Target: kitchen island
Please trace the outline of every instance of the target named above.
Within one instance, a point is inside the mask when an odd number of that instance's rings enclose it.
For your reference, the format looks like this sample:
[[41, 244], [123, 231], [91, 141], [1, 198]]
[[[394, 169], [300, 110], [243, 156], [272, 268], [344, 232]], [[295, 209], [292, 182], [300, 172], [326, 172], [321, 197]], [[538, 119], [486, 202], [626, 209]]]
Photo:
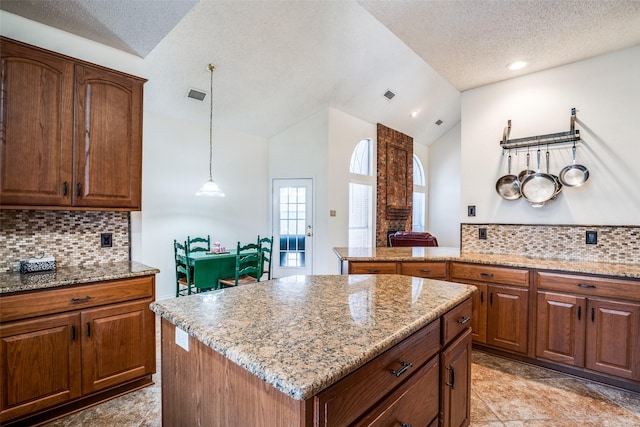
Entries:
[[[162, 317], [162, 393], [164, 425], [343, 425], [355, 422], [368, 425], [385, 422], [402, 412], [408, 425], [417, 420], [425, 426], [451, 416], [468, 416], [469, 399], [470, 339], [468, 324], [471, 314], [470, 298], [476, 287], [465, 285], [398, 275], [296, 276], [152, 303], [151, 309]], [[458, 369], [456, 389], [442, 390], [451, 380], [453, 369]]]

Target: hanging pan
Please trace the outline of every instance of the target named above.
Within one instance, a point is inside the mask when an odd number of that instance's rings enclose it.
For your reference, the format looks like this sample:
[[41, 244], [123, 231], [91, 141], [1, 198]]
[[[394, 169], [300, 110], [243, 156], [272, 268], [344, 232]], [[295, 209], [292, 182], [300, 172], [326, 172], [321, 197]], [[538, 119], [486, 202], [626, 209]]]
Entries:
[[527, 152], [526, 159], [526, 169], [522, 170], [518, 175], [518, 179], [522, 184], [522, 182], [527, 175], [536, 173], [532, 170], [530, 168], [530, 156], [529, 152]]
[[562, 191], [563, 185], [560, 181], [558, 176], [555, 175], [550, 173], [550, 166], [549, 168], [550, 160], [550, 154], [547, 146], [546, 157], [546, 173], [550, 175], [554, 180], [556, 185], [556, 189], [554, 194], [551, 200], [555, 200], [560, 192]]
[[584, 166], [580, 164], [576, 164], [576, 149], [575, 144], [572, 149], [573, 155], [573, 160], [572, 165], [566, 166], [560, 171], [559, 175], [559, 179], [565, 186], [570, 187], [577, 187], [583, 185], [587, 181], [589, 177], [589, 173], [588, 169]]
[[520, 187], [520, 183], [516, 175], [511, 174], [511, 155], [509, 152], [508, 161], [508, 171], [507, 175], [500, 177], [496, 183], [496, 190], [499, 195], [503, 198], [507, 200], [515, 200], [521, 197]]
[[551, 174], [540, 172], [540, 149], [538, 149], [537, 154], [538, 172], [525, 176], [520, 189], [523, 197], [532, 204], [533, 207], [541, 207], [555, 195], [556, 191], [556, 182]]

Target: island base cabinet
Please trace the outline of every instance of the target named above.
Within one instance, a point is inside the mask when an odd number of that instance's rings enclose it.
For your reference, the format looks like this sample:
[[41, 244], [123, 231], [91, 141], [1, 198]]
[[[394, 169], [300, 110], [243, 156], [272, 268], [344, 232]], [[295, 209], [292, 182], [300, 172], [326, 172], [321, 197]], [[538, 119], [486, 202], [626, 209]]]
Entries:
[[78, 314], [62, 314], [33, 320], [20, 321], [0, 326], [1, 347], [0, 352], [0, 374], [1, 406], [0, 419], [7, 420], [27, 415], [33, 412], [69, 401], [81, 395], [80, 370], [80, 336], [77, 330]]
[[470, 424], [471, 375], [472, 339], [471, 330], [469, 329], [441, 353], [441, 394], [440, 427], [464, 427]]

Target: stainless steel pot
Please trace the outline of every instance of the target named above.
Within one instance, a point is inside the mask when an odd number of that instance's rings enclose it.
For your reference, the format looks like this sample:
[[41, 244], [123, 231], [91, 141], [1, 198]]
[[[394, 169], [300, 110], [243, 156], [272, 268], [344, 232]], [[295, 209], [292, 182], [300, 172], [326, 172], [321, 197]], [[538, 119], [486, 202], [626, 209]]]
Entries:
[[527, 175], [535, 173], [535, 171], [531, 170], [530, 167], [530, 156], [529, 152], [527, 152], [526, 159], [526, 169], [521, 171], [518, 175], [518, 179], [522, 184], [522, 182]]
[[507, 200], [515, 200], [521, 198], [520, 186], [520, 182], [516, 175], [511, 174], [511, 156], [509, 153], [508, 162], [508, 171], [507, 175], [500, 177], [496, 183], [496, 190], [499, 195], [503, 198]]
[[522, 196], [535, 207], [541, 207], [548, 201], [552, 199], [556, 192], [556, 182], [550, 174], [541, 172], [540, 169], [540, 152], [539, 148], [537, 152], [538, 168], [538, 172], [525, 176], [521, 184], [520, 189]]
[[559, 173], [559, 178], [560, 182], [566, 186], [571, 187], [577, 187], [583, 185], [587, 181], [589, 177], [589, 173], [588, 169], [584, 166], [580, 164], [576, 164], [576, 149], [575, 144], [572, 149], [573, 153], [573, 160], [572, 165], [565, 166]]
[[550, 173], [550, 154], [547, 147], [546, 156], [546, 171], [554, 180], [556, 185], [556, 189], [554, 194], [551, 200], [555, 200], [561, 191], [562, 191], [563, 185], [560, 181], [558, 176]]

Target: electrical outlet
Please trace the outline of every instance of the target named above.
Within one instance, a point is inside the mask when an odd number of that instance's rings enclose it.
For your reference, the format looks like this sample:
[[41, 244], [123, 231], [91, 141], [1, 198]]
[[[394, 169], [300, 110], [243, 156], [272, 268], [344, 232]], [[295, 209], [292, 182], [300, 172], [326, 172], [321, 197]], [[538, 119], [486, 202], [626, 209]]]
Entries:
[[487, 238], [487, 229], [485, 228], [479, 228], [479, 239], [486, 240]]
[[100, 237], [100, 241], [101, 247], [112, 247], [112, 233], [101, 233]]
[[474, 205], [469, 205], [468, 208], [468, 217], [475, 217], [476, 215], [476, 206]]
[[586, 244], [593, 244], [593, 245], [597, 244], [597, 232], [595, 231], [586, 231]]

